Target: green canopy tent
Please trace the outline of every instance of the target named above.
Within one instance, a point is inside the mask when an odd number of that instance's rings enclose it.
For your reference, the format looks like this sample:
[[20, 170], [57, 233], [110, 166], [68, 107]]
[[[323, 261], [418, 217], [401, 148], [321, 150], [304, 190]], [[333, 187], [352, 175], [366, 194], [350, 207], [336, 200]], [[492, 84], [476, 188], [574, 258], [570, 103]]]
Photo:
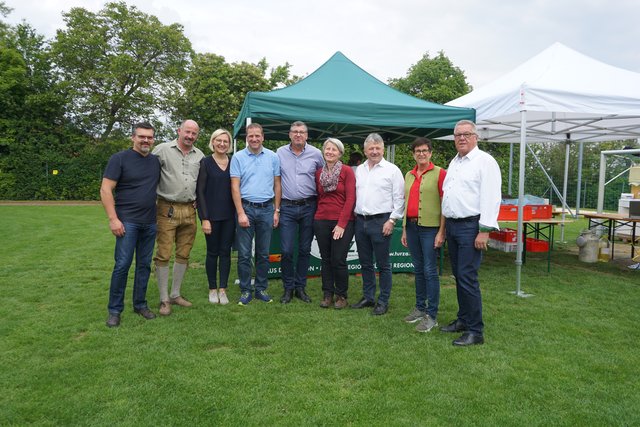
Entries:
[[456, 122], [463, 119], [475, 120], [475, 109], [445, 106], [416, 98], [393, 89], [375, 78], [351, 61], [340, 52], [336, 52], [332, 57], [313, 73], [293, 85], [268, 92], [248, 92], [239, 115], [234, 124], [234, 138], [243, 133], [248, 120], [259, 123], [264, 127], [266, 139], [275, 140], [288, 140], [289, 127], [293, 121], [302, 120], [308, 125], [311, 139], [320, 140], [330, 137], [336, 137], [347, 143], [361, 143], [370, 132], [379, 132], [388, 144], [399, 143], [418, 136], [433, 138], [451, 134]]

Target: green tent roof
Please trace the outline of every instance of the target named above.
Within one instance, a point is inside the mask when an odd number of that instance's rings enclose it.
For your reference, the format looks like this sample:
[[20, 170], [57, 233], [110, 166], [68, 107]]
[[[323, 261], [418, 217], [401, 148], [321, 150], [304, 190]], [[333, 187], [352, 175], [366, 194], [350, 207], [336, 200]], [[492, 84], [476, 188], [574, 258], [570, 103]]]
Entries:
[[263, 126], [266, 138], [272, 140], [288, 140], [289, 127], [293, 121], [301, 120], [307, 123], [311, 140], [322, 140], [328, 137], [336, 137], [348, 143], [361, 143], [370, 132], [379, 132], [388, 143], [410, 142], [413, 137], [422, 136], [432, 138], [451, 134], [456, 122], [462, 119], [475, 120], [474, 109], [445, 106], [416, 98], [393, 89], [375, 78], [348, 59], [341, 52], [337, 52], [317, 70], [302, 80], [290, 86], [268, 92], [249, 92], [234, 125], [234, 138], [243, 133], [247, 117]]

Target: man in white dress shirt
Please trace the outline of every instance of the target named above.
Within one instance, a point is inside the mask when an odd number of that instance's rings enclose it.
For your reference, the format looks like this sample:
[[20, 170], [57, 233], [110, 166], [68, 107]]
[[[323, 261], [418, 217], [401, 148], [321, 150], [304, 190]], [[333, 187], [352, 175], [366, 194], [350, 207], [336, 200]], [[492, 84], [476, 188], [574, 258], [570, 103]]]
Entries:
[[440, 330], [444, 332], [464, 332], [461, 336], [453, 341], [453, 345], [466, 346], [484, 343], [482, 312], [482, 302], [478, 274], [482, 258], [482, 251], [486, 250], [490, 231], [498, 229], [497, 219], [501, 200], [501, 174], [499, 166], [493, 157], [477, 147], [478, 136], [475, 123], [467, 120], [457, 122], [454, 130], [455, 144], [458, 153], [450, 163], [443, 185], [442, 213], [445, 217], [446, 236], [453, 274], [456, 280], [457, 297], [459, 308], [456, 319]]
[[[392, 284], [392, 277], [389, 253], [391, 238], [396, 221], [402, 220], [404, 211], [404, 178], [398, 167], [384, 159], [384, 141], [380, 135], [372, 133], [364, 141], [364, 154], [368, 159], [356, 169], [355, 237], [361, 268], [363, 284], [363, 299], [350, 307], [358, 309], [366, 307], [374, 307], [372, 314], [381, 315], [387, 313]], [[376, 276], [374, 266], [374, 254], [379, 276], [380, 290], [377, 303], [375, 298], [376, 286]]]

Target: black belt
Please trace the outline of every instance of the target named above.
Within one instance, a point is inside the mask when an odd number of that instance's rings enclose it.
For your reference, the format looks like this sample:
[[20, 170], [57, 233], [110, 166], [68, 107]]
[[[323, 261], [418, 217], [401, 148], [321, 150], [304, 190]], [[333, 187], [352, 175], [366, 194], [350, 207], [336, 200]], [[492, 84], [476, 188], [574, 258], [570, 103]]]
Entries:
[[316, 196], [306, 198], [302, 199], [294, 200], [284, 199], [283, 197], [282, 202], [283, 204], [299, 206], [303, 206], [311, 202], [315, 202], [317, 198]]
[[468, 222], [477, 221], [480, 219], [480, 215], [476, 215], [476, 216], [467, 217], [463, 218], [446, 218], [447, 221], [456, 222]]
[[242, 203], [255, 208], [265, 208], [273, 205], [272, 201], [260, 202], [252, 202], [245, 199], [241, 199]]
[[380, 213], [382, 214], [366, 215], [356, 214], [356, 216], [362, 219], [367, 220], [383, 218], [388, 218], [390, 215], [390, 213]]
[[183, 202], [172, 201], [159, 196], [158, 195], [158, 199], [169, 204], [182, 205], [191, 205], [195, 202], [191, 201]]
[[412, 217], [410, 218], [406, 218], [407, 222], [416, 223], [418, 222], [418, 218], [416, 217]]

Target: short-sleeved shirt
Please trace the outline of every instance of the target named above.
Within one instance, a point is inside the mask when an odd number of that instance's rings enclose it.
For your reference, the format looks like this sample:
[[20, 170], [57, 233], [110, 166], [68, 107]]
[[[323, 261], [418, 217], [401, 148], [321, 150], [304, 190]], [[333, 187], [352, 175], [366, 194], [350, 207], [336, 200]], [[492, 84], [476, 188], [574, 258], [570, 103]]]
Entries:
[[112, 155], [103, 174], [104, 178], [116, 181], [115, 191], [115, 209], [120, 221], [144, 224], [156, 223], [156, 191], [160, 176], [160, 163], [157, 157], [152, 154], [145, 156], [131, 149]]
[[277, 149], [277, 154], [280, 162], [282, 185], [282, 198], [290, 200], [297, 200], [309, 198], [317, 195], [315, 179], [315, 174], [317, 170], [323, 167], [324, 163], [323, 157], [321, 151], [317, 148], [307, 143], [301, 153], [297, 156], [291, 149], [291, 143]]
[[161, 178], [159, 183], [157, 192], [159, 196], [166, 200], [174, 202], [191, 202], [196, 200], [196, 187], [200, 164], [200, 161], [204, 156], [203, 152], [194, 146], [185, 156], [178, 146], [177, 140], [160, 144], [153, 149], [153, 154], [157, 156], [160, 160], [161, 168]]
[[241, 198], [256, 203], [260, 203], [268, 201], [274, 198], [274, 176], [280, 176], [280, 163], [277, 155], [272, 151], [263, 147], [261, 152], [257, 155], [253, 153], [247, 148], [239, 151], [232, 157], [231, 161], [230, 178], [240, 178], [240, 190]]

